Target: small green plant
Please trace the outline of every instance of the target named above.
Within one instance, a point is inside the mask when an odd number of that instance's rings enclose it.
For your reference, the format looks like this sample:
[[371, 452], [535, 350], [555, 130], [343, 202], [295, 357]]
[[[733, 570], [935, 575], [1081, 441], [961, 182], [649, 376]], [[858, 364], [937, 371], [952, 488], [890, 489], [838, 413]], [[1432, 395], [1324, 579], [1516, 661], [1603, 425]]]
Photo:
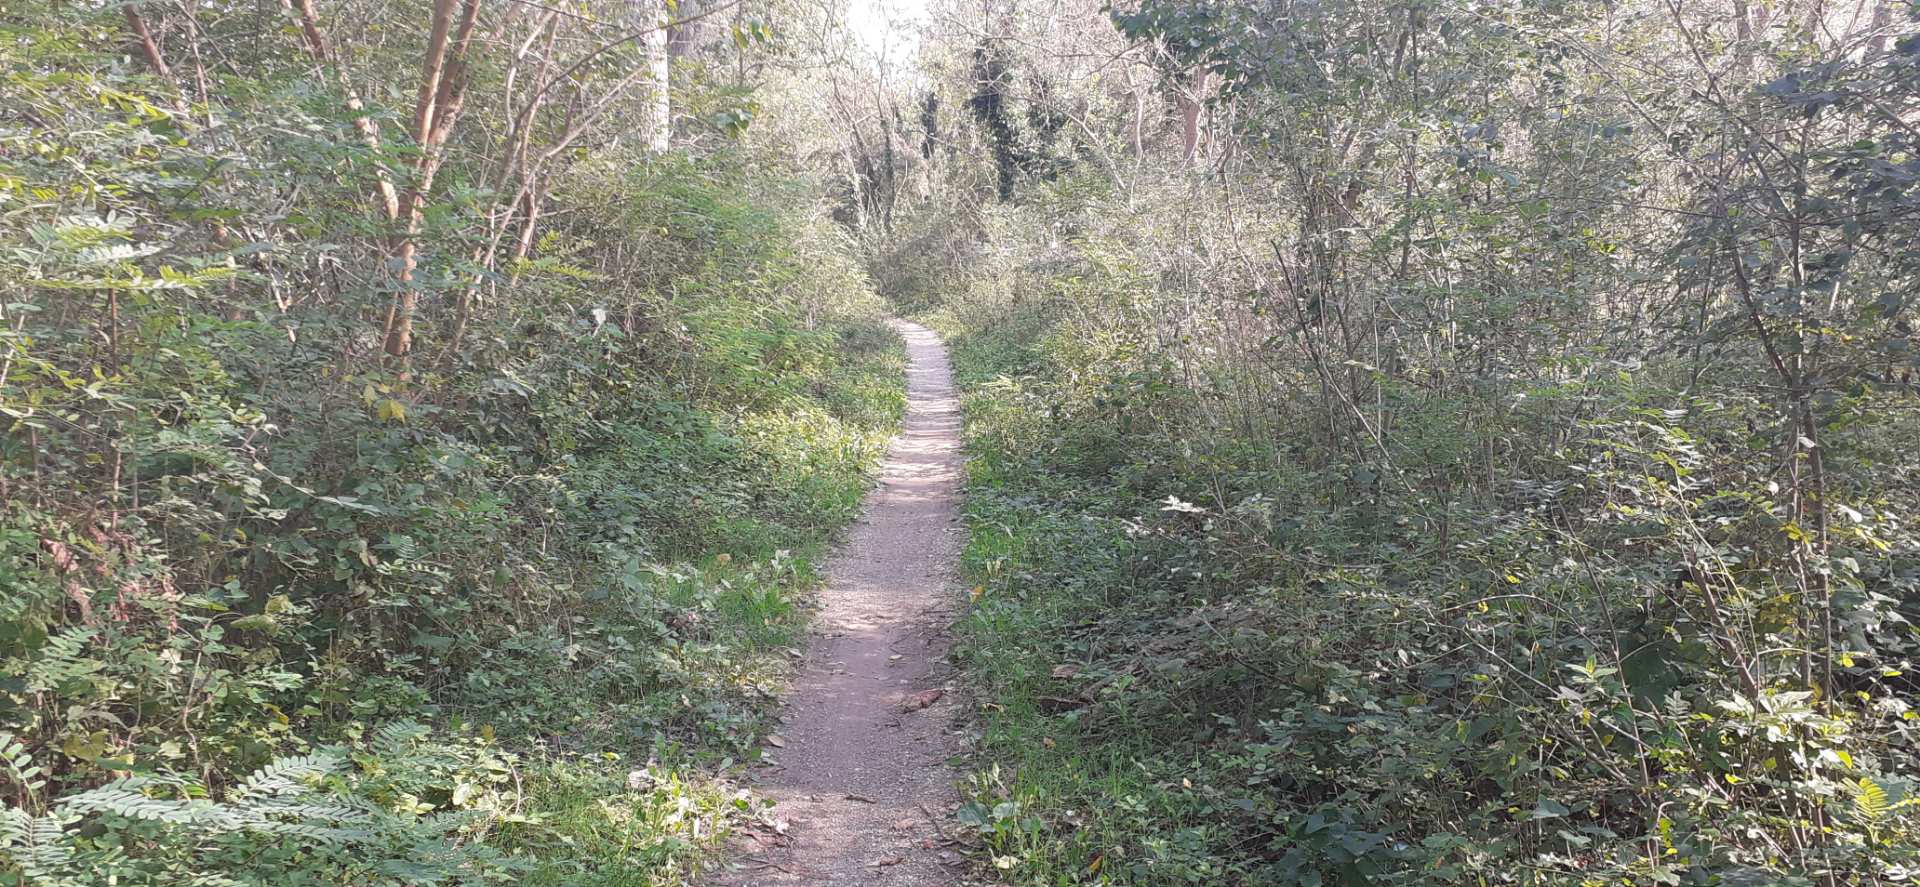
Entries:
[[323, 748], [307, 754], [276, 759], [214, 796], [207, 785], [189, 777], [167, 774], [124, 775], [97, 786], [53, 799], [43, 814], [12, 807], [0, 822], [0, 851], [23, 884], [90, 884], [109, 877], [124, 883], [244, 883], [287, 878], [345, 881], [370, 877], [412, 882], [478, 879], [513, 867], [470, 839], [514, 815], [514, 759], [479, 741], [437, 739], [421, 724], [390, 723], [361, 746]]

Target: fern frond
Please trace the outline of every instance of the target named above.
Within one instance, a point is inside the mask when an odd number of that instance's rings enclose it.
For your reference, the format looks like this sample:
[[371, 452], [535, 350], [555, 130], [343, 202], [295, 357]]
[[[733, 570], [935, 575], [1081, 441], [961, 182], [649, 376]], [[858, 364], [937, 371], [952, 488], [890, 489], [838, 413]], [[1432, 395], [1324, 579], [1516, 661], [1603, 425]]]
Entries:
[[101, 662], [84, 656], [87, 643], [93, 638], [96, 630], [80, 626], [48, 637], [27, 673], [27, 691], [43, 692], [57, 689], [69, 680], [89, 675], [103, 667]]
[[132, 819], [182, 825], [195, 824], [223, 825], [217, 805], [204, 801], [187, 801], [155, 798], [136, 790], [108, 787], [89, 790], [59, 801], [61, 810], [76, 814], [109, 813]]
[[430, 735], [430, 728], [412, 720], [402, 720], [385, 725], [376, 731], [372, 746], [376, 753], [383, 756], [404, 756], [412, 752], [416, 743]]
[[325, 749], [308, 755], [281, 757], [254, 772], [232, 791], [231, 798], [236, 802], [260, 798], [302, 794], [310, 791], [313, 783], [322, 777], [340, 771], [345, 765], [345, 756], [337, 750]]
[[1893, 809], [1885, 788], [1869, 778], [1862, 777], [1850, 785], [1854, 793], [1854, 806], [1856, 816], [1869, 823], [1877, 823], [1885, 819]]
[[24, 811], [11, 807], [0, 809], [0, 850], [9, 850], [25, 838], [33, 818]]
[[56, 877], [70, 868], [74, 858], [74, 852], [66, 834], [63, 819], [53, 815], [31, 817], [22, 811], [10, 809], [5, 812], [4, 841], [0, 841], [0, 852], [12, 859], [29, 881]]

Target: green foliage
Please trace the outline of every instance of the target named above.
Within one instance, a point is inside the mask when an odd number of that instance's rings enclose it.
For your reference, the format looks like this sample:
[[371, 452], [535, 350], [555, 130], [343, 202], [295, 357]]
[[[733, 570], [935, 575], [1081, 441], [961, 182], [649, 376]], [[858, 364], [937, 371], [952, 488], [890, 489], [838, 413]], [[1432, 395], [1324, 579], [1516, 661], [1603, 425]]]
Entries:
[[[1898, 806], [1915, 778], [1916, 456], [1914, 321], [1914, 17], [1901, 6], [1742, 5], [1145, 2], [1090, 7], [992, 8], [989, 44], [971, 27], [934, 28], [936, 91], [983, 99], [962, 139], [986, 149], [948, 159], [934, 200], [896, 210], [879, 280], [956, 341], [970, 447], [968, 569], [974, 589], [957, 654], [978, 684], [983, 732], [964, 828], [1008, 881], [1025, 884], [1886, 884], [1910, 879], [1920, 852], [1920, 813]], [[1080, 148], [1065, 169], [1006, 194], [1010, 121], [991, 100], [1065, 83]]]
[[[972, 452], [967, 567], [979, 589], [964, 625], [961, 656], [989, 699], [976, 806], [962, 812], [998, 865], [1024, 883], [1623, 883], [1812, 882], [1829, 872], [1895, 871], [1915, 859], [1920, 817], [1895, 807], [1913, 778], [1905, 622], [1898, 605], [1913, 540], [1891, 535], [1900, 508], [1863, 501], [1833, 564], [1847, 640], [1837, 657], [1847, 697], [1826, 703], [1799, 683], [1806, 656], [1792, 590], [1781, 582], [1793, 527], [1745, 432], [1755, 405], [1698, 404], [1691, 410], [1646, 409], [1639, 404], [1676, 396], [1631, 379], [1602, 377], [1547, 396], [1592, 404], [1576, 440], [1510, 479], [1505, 495], [1450, 503], [1444, 536], [1406, 519], [1419, 500], [1375, 491], [1379, 503], [1353, 499], [1354, 465], [1305, 470], [1245, 442], [1172, 435], [1192, 406], [1179, 387], [1130, 383], [1125, 361], [1088, 356], [1089, 336], [1047, 336], [1020, 378], [992, 375], [1030, 334], [1024, 321], [977, 334], [957, 352], [973, 386], [966, 405]], [[1873, 425], [1913, 426], [1913, 411], [1883, 401]], [[1864, 429], [1828, 439], [1836, 451]]]
[[473, 838], [516, 807], [514, 760], [480, 740], [435, 740], [426, 727], [398, 721], [355, 747], [326, 747], [309, 754], [275, 759], [227, 789], [223, 800], [214, 800], [206, 784], [178, 775], [127, 775], [59, 799], [53, 810], [36, 816], [14, 807], [0, 824], [0, 846], [17, 868], [9, 876], [29, 884], [93, 884], [105, 879], [132, 884], [336, 883], [355, 880], [400, 883], [478, 882], [516, 867]]
[[[755, 108], [743, 91], [683, 97], [710, 105], [730, 139], [708, 151], [576, 150], [541, 183], [552, 210], [523, 256], [481, 262], [506, 196], [490, 193], [487, 128], [455, 147], [419, 226], [415, 275], [395, 278], [393, 240], [367, 199], [378, 170], [403, 184], [416, 150], [396, 122], [410, 98], [384, 87], [364, 93], [384, 148], [365, 143], [333, 87], [316, 85], [296, 24], [264, 9], [183, 9], [159, 38], [184, 59], [235, 34], [196, 101], [128, 65], [121, 10], [54, 5], [0, 25], [0, 554], [0, 792], [7, 800], [0, 883], [298, 884], [672, 881], [690, 876], [750, 806], [733, 800], [724, 772], [755, 748], [799, 631], [822, 546], [852, 517], [903, 401], [898, 343], [842, 238], [810, 212], [820, 195], [776, 152], [735, 141]], [[416, 72], [413, 23], [368, 6], [376, 37], [353, 58], [373, 71]], [[415, 353], [404, 363], [382, 356], [378, 332], [397, 285], [419, 290]], [[652, 757], [644, 785], [605, 773], [607, 755]]]
[[520, 877], [518, 882], [537, 885], [615, 887], [670, 883], [689, 872], [699, 872], [714, 836], [739, 819], [762, 815], [744, 790], [727, 791], [709, 781], [692, 780], [654, 762], [632, 769], [620, 766], [618, 755], [551, 766], [527, 774], [529, 795], [536, 803], [527, 816], [536, 825], [510, 826], [503, 840], [513, 845], [539, 849], [540, 862]]

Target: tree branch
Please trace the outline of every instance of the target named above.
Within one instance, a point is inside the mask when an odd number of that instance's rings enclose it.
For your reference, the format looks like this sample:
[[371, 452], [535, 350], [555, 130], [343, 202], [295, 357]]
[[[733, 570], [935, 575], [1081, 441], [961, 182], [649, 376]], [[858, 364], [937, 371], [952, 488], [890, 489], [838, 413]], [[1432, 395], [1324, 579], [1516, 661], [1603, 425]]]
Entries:
[[172, 73], [164, 58], [161, 50], [139, 12], [137, 3], [130, 3], [122, 7], [124, 17], [130, 31], [139, 45], [146, 63], [156, 76], [164, 80], [172, 82]]

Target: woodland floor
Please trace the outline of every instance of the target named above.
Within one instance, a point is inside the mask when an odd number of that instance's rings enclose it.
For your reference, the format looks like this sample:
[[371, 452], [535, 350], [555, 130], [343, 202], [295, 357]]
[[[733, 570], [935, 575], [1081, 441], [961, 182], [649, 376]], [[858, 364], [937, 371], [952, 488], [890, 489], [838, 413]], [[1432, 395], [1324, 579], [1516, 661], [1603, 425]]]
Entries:
[[962, 530], [958, 522], [960, 413], [945, 347], [934, 333], [915, 324], [900, 323], [909, 354], [907, 413], [861, 520], [830, 564], [811, 650], [787, 703], [782, 734], [769, 740], [769, 766], [754, 777], [759, 794], [775, 802], [775, 826], [752, 829], [735, 842], [731, 868], [713, 879], [714, 887], [806, 884], [957, 885], [967, 864], [946, 843], [944, 824], [957, 797], [950, 758], [957, 709], [943, 685], [950, 676], [945, 657]]

